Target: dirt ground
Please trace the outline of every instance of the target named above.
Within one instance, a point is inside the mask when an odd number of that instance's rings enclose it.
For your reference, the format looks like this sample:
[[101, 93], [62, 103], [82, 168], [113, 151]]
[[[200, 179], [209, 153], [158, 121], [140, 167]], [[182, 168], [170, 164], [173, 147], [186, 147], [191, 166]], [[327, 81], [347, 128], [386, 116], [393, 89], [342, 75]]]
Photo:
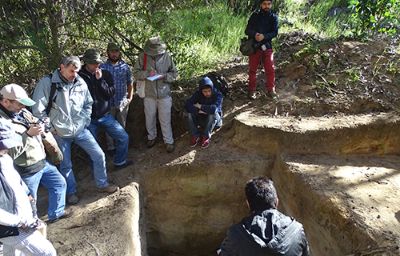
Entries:
[[[237, 150], [228, 147], [233, 119], [242, 112], [249, 111], [255, 116], [292, 120], [296, 120], [301, 124], [302, 118], [312, 119], [314, 117], [333, 118], [333, 123], [327, 125], [335, 127], [335, 117], [360, 116], [370, 113], [389, 112], [398, 116], [400, 109], [400, 67], [399, 40], [383, 38], [362, 42], [343, 39], [336, 41], [326, 41], [301, 32], [280, 35], [282, 44], [278, 45], [279, 51], [275, 56], [276, 68], [276, 87], [280, 102], [274, 102], [265, 95], [263, 83], [263, 72], [259, 71], [257, 97], [254, 101], [247, 100], [247, 67], [245, 58], [239, 57], [217, 68], [217, 71], [225, 76], [230, 86], [230, 92], [224, 101], [224, 127], [214, 135], [210, 148], [202, 154], [204, 159], [210, 157], [217, 159], [224, 156], [221, 151]], [[79, 195], [82, 199], [78, 206], [72, 206], [76, 213], [72, 218], [48, 225], [49, 238], [58, 250], [60, 255], [123, 255], [122, 251], [116, 254], [116, 248], [126, 247], [126, 239], [117, 236], [112, 238], [108, 233], [119, 232], [121, 223], [121, 215], [127, 207], [126, 200], [130, 198], [124, 191], [131, 189], [141, 182], [141, 172], [178, 162], [191, 164], [193, 156], [188, 150], [188, 137], [186, 133], [183, 107], [184, 101], [191, 93], [196, 85], [196, 79], [191, 83], [178, 82], [173, 96], [174, 102], [174, 131], [176, 139], [176, 151], [168, 155], [160, 141], [155, 148], [146, 149], [142, 135], [136, 136], [133, 133], [138, 126], [144, 127], [140, 111], [140, 99], [135, 99], [128, 129], [133, 138], [130, 156], [135, 162], [132, 168], [115, 172], [109, 167], [111, 181], [119, 185], [123, 190], [112, 195], [101, 194], [96, 191], [92, 179], [87, 156], [80, 153], [74, 158], [78, 180]], [[370, 207], [374, 218], [385, 219], [387, 212], [397, 212], [393, 225], [399, 227], [400, 217], [400, 210], [398, 202], [381, 206], [369, 199], [376, 191], [376, 181], [364, 182], [374, 177], [372, 169], [357, 171], [357, 175], [345, 176], [346, 169], [338, 169], [334, 175], [353, 184], [363, 183], [362, 191], [348, 189], [348, 195], [364, 193], [367, 198], [365, 208]], [[399, 193], [400, 183], [392, 183], [391, 189], [382, 190], [392, 200]], [[327, 184], [318, 181], [313, 175], [312, 186], [315, 190], [320, 190]], [[386, 160], [381, 163], [374, 158], [373, 168], [383, 168]], [[391, 166], [391, 170], [398, 173], [400, 169], [395, 160]], [[338, 200], [337, 204], [342, 205], [358, 203]], [[42, 213], [46, 202], [42, 200], [40, 209]], [[363, 218], [358, 214], [352, 218]], [[370, 219], [365, 221], [366, 225], [370, 224]]]

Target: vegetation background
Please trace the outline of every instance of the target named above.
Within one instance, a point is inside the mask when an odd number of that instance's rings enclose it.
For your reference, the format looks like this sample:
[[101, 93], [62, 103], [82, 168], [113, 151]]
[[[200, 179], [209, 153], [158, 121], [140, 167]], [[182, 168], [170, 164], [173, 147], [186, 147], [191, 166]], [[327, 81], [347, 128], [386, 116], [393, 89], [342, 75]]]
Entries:
[[[32, 87], [36, 80], [57, 67], [63, 55], [81, 55], [87, 47], [96, 47], [104, 52], [108, 41], [115, 41], [123, 46], [124, 58], [133, 65], [136, 57], [145, 41], [152, 35], [160, 35], [166, 42], [177, 64], [181, 78], [185, 80], [215, 68], [216, 64], [224, 62], [239, 55], [238, 51], [239, 41], [244, 35], [244, 30], [249, 15], [258, 5], [258, 0], [167, 0], [162, 2], [149, 0], [10, 0], [1, 0], [0, 5], [0, 85], [13, 82]], [[400, 1], [396, 0], [274, 0], [274, 11], [278, 13], [280, 20], [280, 33], [300, 30], [334, 40], [345, 37], [367, 40], [381, 35], [399, 36], [400, 22], [398, 18], [400, 11]]]

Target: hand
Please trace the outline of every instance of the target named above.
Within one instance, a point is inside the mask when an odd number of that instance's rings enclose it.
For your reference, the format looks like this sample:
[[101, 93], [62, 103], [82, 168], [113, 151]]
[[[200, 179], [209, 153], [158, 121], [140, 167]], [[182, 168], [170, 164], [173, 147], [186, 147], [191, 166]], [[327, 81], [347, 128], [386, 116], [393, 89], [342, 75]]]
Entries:
[[196, 108], [201, 109], [201, 104], [197, 103], [195, 103], [194, 106]]
[[33, 137], [34, 136], [40, 135], [40, 134], [44, 133], [44, 128], [43, 124], [34, 124], [30, 125], [30, 127], [27, 132], [28, 135]]
[[154, 70], [151, 70], [149, 73], [149, 75], [150, 77], [155, 75], [158, 73]]
[[257, 42], [259, 42], [263, 40], [265, 39], [263, 38], [265, 38], [263, 34], [257, 33], [256, 32], [255, 38]]
[[95, 76], [98, 81], [102, 76], [102, 70], [99, 68], [97, 68], [95, 72]]
[[198, 113], [201, 114], [207, 114], [207, 113], [201, 110], [199, 110]]

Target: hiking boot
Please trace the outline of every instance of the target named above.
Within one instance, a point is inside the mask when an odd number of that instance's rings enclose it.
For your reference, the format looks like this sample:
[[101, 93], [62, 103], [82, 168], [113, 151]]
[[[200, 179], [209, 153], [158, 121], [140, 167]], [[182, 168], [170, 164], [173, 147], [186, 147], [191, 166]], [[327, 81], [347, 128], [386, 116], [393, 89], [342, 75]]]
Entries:
[[207, 149], [210, 143], [210, 138], [204, 137], [202, 137], [201, 146], [201, 148], [205, 149], [206, 147]]
[[110, 194], [115, 192], [119, 190], [119, 187], [118, 186], [109, 184], [108, 186], [102, 188], [98, 188], [99, 192], [101, 192], [110, 193]]
[[156, 143], [156, 140], [154, 139], [152, 140], [148, 140], [147, 142], [147, 146], [148, 148], [152, 148]]
[[46, 222], [50, 223], [54, 223], [60, 220], [61, 219], [65, 219], [71, 217], [73, 214], [73, 212], [71, 208], [67, 208], [69, 209], [65, 209], [63, 215], [60, 216], [54, 219], [49, 220]]
[[248, 94], [248, 98], [251, 100], [255, 100], [256, 98], [256, 92], [254, 91], [250, 91]]
[[271, 90], [273, 91], [269, 91], [268, 90], [267, 95], [275, 101], [278, 101], [278, 96], [276, 92], [274, 91], [276, 90]]
[[78, 203], [79, 201], [79, 200], [78, 196], [74, 193], [75, 194], [71, 194], [67, 196], [67, 203], [70, 205], [74, 205]]
[[168, 153], [172, 153], [173, 152], [175, 148], [174, 144], [168, 144], [167, 142], [166, 146], [166, 150]]
[[192, 147], [193, 147], [197, 146], [198, 142], [199, 144], [200, 138], [197, 136], [191, 136], [190, 145]]
[[126, 162], [124, 164], [120, 165], [114, 165], [114, 169], [116, 170], [120, 170], [129, 166], [133, 164], [134, 162], [131, 160], [126, 160]]

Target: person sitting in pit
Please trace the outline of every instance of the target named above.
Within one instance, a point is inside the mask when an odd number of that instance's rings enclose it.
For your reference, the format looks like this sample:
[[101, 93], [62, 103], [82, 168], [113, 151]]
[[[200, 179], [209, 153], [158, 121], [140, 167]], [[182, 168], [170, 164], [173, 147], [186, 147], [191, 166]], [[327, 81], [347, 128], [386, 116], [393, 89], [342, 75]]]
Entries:
[[247, 202], [251, 212], [249, 216], [244, 218], [241, 222], [230, 227], [227, 233], [227, 237], [223, 241], [221, 246], [217, 253], [221, 256], [249, 256], [281, 255], [290, 256], [309, 256], [309, 251], [308, 242], [302, 225], [293, 218], [286, 215], [277, 210], [278, 204], [278, 200], [277, 193], [272, 180], [265, 177], [257, 177], [248, 181], [245, 187], [245, 191]]
[[[186, 101], [185, 107], [188, 114], [188, 125], [191, 136], [190, 142], [190, 146], [193, 147], [200, 144], [202, 148], [206, 148], [210, 145], [211, 134], [214, 129], [222, 126], [222, 109], [223, 95], [214, 87], [213, 83], [209, 77], [204, 77], [199, 81], [199, 86], [195, 93]], [[199, 126], [203, 130], [199, 131]]]

